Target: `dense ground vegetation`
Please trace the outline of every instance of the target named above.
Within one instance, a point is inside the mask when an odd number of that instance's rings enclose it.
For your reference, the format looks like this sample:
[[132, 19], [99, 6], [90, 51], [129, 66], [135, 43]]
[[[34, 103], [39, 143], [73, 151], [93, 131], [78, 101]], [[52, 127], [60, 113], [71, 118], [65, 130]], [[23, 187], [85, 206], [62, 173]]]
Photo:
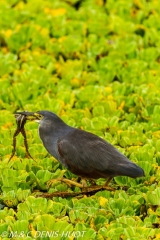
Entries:
[[[1, 208], [0, 213], [0, 239], [18, 239], [18, 234], [21, 234], [22, 239], [77, 239], [116, 240], [160, 239], [159, 229], [160, 223], [160, 83], [160, 13], [159, 0], [53, 0], [1, 0], [0, 5], [0, 137], [0, 156], [1, 160], [0, 169]], [[135, 180], [125, 177], [117, 177], [110, 184], [116, 191], [101, 191], [91, 196], [87, 196], [68, 198], [55, 197], [49, 200], [40, 197], [35, 198], [37, 191], [44, 192], [64, 191], [75, 192], [80, 190], [78, 188], [70, 187], [64, 183], [58, 182], [49, 185], [47, 181], [63, 176], [76, 180], [76, 176], [67, 171], [54, 159], [44, 149], [37, 133], [37, 124], [29, 121], [26, 126], [29, 149], [35, 160], [25, 158], [25, 150], [22, 137], [18, 135], [16, 156], [8, 163], [12, 148], [12, 137], [16, 127], [13, 113], [18, 110], [36, 111], [45, 109], [53, 111], [57, 114], [68, 124], [94, 133], [109, 141], [134, 162], [144, 169], [146, 176]], [[42, 238], [41, 231], [53, 231], [52, 237], [47, 237], [45, 233]], [[96, 182], [101, 185], [105, 179], [101, 179]]]

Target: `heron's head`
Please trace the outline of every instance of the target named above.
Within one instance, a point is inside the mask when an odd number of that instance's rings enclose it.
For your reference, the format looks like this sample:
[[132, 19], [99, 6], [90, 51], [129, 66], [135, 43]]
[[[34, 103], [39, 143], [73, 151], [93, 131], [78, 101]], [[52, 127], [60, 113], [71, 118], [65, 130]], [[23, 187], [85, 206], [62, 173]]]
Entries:
[[41, 110], [43, 111], [31, 112], [26, 111], [22, 112], [17, 112], [15, 113], [15, 117], [18, 118], [20, 116], [24, 116], [26, 120], [34, 121], [39, 123], [46, 122], [52, 122], [54, 125], [54, 123], [63, 122], [57, 115], [52, 112], [45, 110]]

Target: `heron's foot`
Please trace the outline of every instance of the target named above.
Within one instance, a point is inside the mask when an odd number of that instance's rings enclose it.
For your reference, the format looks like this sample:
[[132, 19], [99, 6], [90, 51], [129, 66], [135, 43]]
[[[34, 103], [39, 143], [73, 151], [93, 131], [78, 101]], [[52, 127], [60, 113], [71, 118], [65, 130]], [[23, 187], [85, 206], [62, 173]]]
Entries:
[[71, 180], [64, 178], [56, 178], [58, 179], [53, 179], [48, 181], [48, 186], [50, 187], [53, 183], [58, 182], [63, 182], [66, 183], [70, 188], [73, 184], [73, 186], [76, 186], [83, 189], [84, 187], [83, 183], [81, 184], [72, 180]]
[[88, 193], [89, 192], [102, 190], [115, 191], [115, 189], [111, 187], [103, 185], [93, 185], [95, 186], [91, 186], [87, 188]]
[[[90, 192], [94, 191], [105, 190], [114, 191], [115, 189], [110, 187], [107, 185], [106, 184], [102, 185], [98, 185], [88, 186], [85, 179], [81, 179], [81, 183], [76, 182], [72, 180], [64, 178], [56, 178], [58, 179], [53, 179], [48, 181], [47, 184], [49, 188], [53, 183], [59, 182], [63, 182], [66, 183], [69, 187], [74, 186], [79, 187], [81, 189], [82, 193], [85, 192]], [[108, 179], [107, 182], [110, 182]]]
[[88, 180], [92, 187], [93, 186], [97, 186], [96, 181], [94, 179], [90, 179]]

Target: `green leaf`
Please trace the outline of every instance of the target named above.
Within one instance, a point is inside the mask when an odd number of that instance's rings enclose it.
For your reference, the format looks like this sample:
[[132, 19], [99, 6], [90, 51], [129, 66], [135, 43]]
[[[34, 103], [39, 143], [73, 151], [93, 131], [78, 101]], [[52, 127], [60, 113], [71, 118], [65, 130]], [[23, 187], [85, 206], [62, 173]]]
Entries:
[[160, 205], [160, 189], [158, 186], [154, 191], [150, 192], [149, 191], [146, 195], [147, 202], [148, 202], [153, 205]]

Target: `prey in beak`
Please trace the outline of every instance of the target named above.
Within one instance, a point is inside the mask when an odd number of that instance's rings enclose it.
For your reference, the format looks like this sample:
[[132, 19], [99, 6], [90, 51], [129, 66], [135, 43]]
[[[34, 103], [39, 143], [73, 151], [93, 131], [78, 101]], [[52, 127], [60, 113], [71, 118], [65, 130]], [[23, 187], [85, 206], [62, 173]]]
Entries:
[[36, 113], [32, 112], [29, 112], [26, 111], [22, 112], [17, 112], [14, 114], [16, 119], [17, 127], [17, 128], [14, 133], [13, 138], [13, 148], [12, 153], [9, 159], [9, 162], [15, 154], [16, 150], [16, 138], [19, 134], [20, 133], [21, 133], [24, 139], [24, 144], [26, 151], [26, 156], [33, 159], [30, 153], [29, 154], [28, 145], [27, 138], [26, 134], [25, 129], [24, 127], [27, 120], [37, 120], [37, 118]]
[[40, 116], [41, 115], [35, 112], [29, 112], [25, 111], [23, 112], [16, 112], [14, 115], [16, 119], [16, 121], [18, 121], [20, 125], [21, 125], [25, 118], [25, 122], [27, 120], [39, 122], [41, 118]]

